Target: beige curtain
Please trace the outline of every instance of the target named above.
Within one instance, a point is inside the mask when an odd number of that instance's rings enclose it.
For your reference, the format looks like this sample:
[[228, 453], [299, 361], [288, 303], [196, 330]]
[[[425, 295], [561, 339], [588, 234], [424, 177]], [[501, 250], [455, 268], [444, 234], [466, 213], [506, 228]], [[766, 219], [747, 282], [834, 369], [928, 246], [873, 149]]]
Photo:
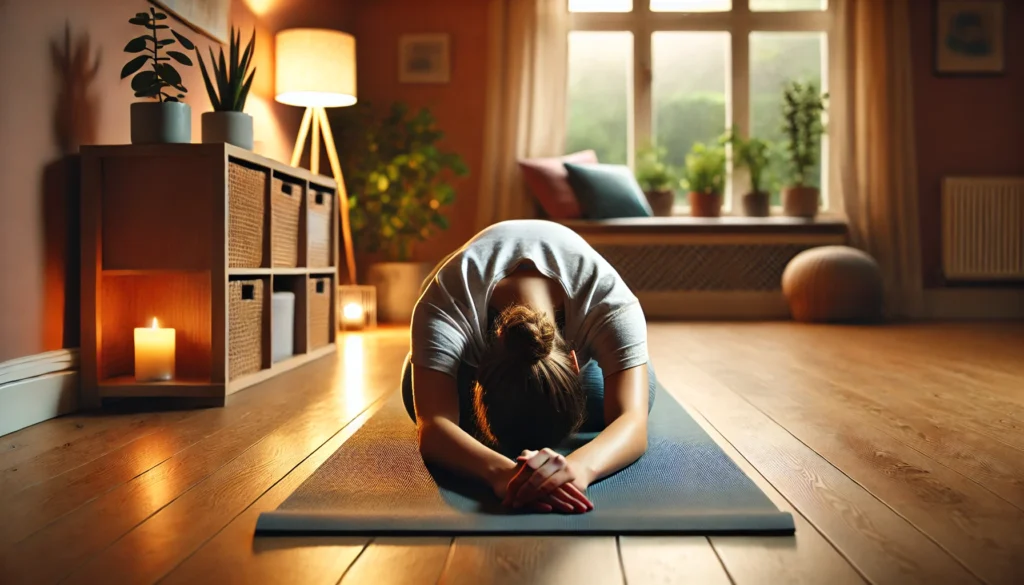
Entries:
[[485, 136], [477, 218], [478, 230], [500, 220], [535, 216], [535, 207], [525, 193], [516, 163], [517, 158], [561, 155], [564, 147], [568, 16], [565, 0], [489, 0], [489, 30], [490, 38]]
[[832, 98], [829, 134], [837, 156], [837, 183], [849, 221], [853, 244], [871, 254], [881, 265], [886, 286], [886, 313], [893, 318], [916, 317], [921, 309], [922, 286], [910, 39], [909, 0], [833, 0], [837, 3], [838, 49], [830, 91]]

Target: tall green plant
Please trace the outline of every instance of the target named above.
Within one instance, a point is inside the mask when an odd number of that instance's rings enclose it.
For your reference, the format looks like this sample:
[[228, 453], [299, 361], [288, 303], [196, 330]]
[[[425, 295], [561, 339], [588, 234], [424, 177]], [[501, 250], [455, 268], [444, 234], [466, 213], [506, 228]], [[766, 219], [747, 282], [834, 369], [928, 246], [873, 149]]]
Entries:
[[215, 58], [211, 47], [209, 50], [216, 87], [198, 50], [196, 52], [206, 89], [214, 111], [225, 111], [242, 112], [256, 71], [255, 67], [249, 71], [254, 51], [255, 29], [243, 53], [241, 49], [240, 30], [236, 31], [233, 26], [229, 46], [229, 57], [226, 61], [223, 46], [220, 50], [219, 61]]
[[785, 87], [782, 111], [784, 120], [783, 130], [787, 139], [786, 144], [789, 176], [788, 181], [795, 186], [808, 186], [808, 169], [813, 168], [817, 160], [821, 136], [825, 131], [822, 116], [826, 109], [828, 94], [822, 94], [814, 82], [805, 84], [798, 81], [792, 81]]
[[667, 152], [665, 148], [659, 146], [649, 145], [637, 150], [634, 176], [644, 192], [670, 191], [676, 182], [676, 172], [665, 161]]
[[342, 146], [345, 182], [350, 198], [350, 213], [354, 244], [362, 252], [385, 254], [392, 261], [408, 261], [413, 243], [426, 240], [438, 230], [447, 230], [450, 224], [443, 210], [455, 201], [455, 192], [451, 182], [455, 177], [466, 176], [469, 170], [460, 155], [442, 150], [439, 145], [445, 134], [437, 128], [435, 119], [426, 107], [413, 115], [404, 103], [394, 103], [386, 113], [378, 114], [369, 103], [364, 102], [356, 106], [333, 112]]
[[[131, 54], [147, 52], [132, 59], [122, 67], [120, 78], [124, 79], [134, 74], [131, 85], [136, 97], [152, 98], [162, 102], [176, 102], [184, 98], [188, 90], [182, 83], [182, 77], [169, 61], [173, 60], [184, 66], [192, 66], [192, 60], [184, 53], [174, 50], [168, 50], [163, 54], [161, 50], [177, 42], [186, 50], [193, 50], [196, 46], [188, 39], [159, 21], [167, 20], [167, 15], [151, 7], [149, 13], [140, 12], [130, 19], [128, 23], [145, 28], [149, 31], [129, 41], [124, 48], [124, 52]], [[169, 30], [174, 38], [159, 38], [162, 30]], [[178, 91], [173, 95], [166, 92], [169, 87]], [[151, 68], [140, 71], [148, 63]]]
[[709, 145], [699, 142], [694, 144], [690, 152], [686, 156], [682, 175], [681, 186], [691, 192], [714, 194], [721, 195], [724, 190], [726, 174], [726, 158], [724, 149], [720, 144]]
[[725, 136], [724, 142], [732, 146], [736, 168], [745, 168], [749, 171], [752, 192], [766, 192], [769, 188], [772, 181], [771, 172], [771, 165], [776, 146], [770, 142], [756, 137], [744, 138], [734, 129]]

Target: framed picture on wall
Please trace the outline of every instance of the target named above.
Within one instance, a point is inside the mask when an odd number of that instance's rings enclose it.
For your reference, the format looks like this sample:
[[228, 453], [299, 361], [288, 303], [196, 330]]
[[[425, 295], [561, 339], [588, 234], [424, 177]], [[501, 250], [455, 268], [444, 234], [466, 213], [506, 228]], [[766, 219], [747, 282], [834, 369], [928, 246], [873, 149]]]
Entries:
[[935, 45], [934, 62], [936, 75], [999, 75], [1005, 71], [1005, 28], [1003, 0], [936, 0], [935, 11]]
[[404, 83], [449, 83], [450, 77], [449, 34], [418, 34], [401, 36], [399, 42], [399, 82]]
[[165, 10], [169, 14], [194, 30], [222, 44], [228, 44], [230, 35], [230, 8], [231, 0], [150, 0], [150, 2]]

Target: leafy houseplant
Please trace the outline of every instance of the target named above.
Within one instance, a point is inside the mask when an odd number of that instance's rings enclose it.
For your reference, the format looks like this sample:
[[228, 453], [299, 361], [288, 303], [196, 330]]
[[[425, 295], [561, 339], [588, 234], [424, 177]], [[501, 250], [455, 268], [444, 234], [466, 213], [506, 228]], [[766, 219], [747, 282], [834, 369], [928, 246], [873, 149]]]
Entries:
[[635, 176], [650, 204], [655, 216], [670, 216], [675, 196], [673, 186], [677, 183], [674, 171], [665, 161], [666, 149], [654, 146], [648, 146], [638, 151], [635, 168]]
[[748, 170], [750, 178], [750, 192], [743, 195], [742, 202], [745, 215], [753, 217], [767, 217], [770, 213], [769, 175], [774, 147], [770, 142], [756, 137], [744, 138], [738, 135], [735, 130], [726, 137], [726, 142], [732, 145], [737, 168], [744, 168]]
[[692, 215], [696, 217], [716, 217], [720, 215], [726, 174], [726, 160], [724, 148], [719, 144], [709, 145], [699, 142], [694, 144], [690, 152], [686, 155], [682, 178], [680, 182], [681, 186], [689, 191], [689, 200]]
[[809, 173], [817, 163], [821, 136], [825, 131], [822, 116], [826, 109], [827, 94], [822, 94], [814, 83], [802, 83], [798, 81], [792, 81], [785, 87], [783, 103], [784, 131], [787, 139], [785, 144], [788, 164], [788, 185], [783, 191], [783, 206], [785, 215], [812, 218], [818, 214], [820, 191], [816, 185], [811, 184], [813, 179]]
[[[144, 53], [133, 58], [125, 64], [121, 71], [121, 80], [134, 75], [130, 83], [136, 98], [148, 98], [154, 101], [135, 102], [131, 106], [131, 137], [134, 144], [191, 142], [191, 111], [188, 105], [180, 101], [187, 92], [180, 75], [171, 62], [172, 60], [183, 66], [192, 66], [191, 58], [179, 51], [166, 49], [177, 42], [186, 50], [194, 50], [194, 43], [162, 22], [167, 19], [167, 15], [151, 7], [149, 13], [139, 12], [128, 23], [144, 28], [147, 32], [129, 41], [123, 49], [128, 54]], [[161, 38], [161, 31], [169, 31], [174, 38]]]
[[374, 263], [369, 270], [368, 281], [377, 287], [379, 316], [385, 321], [402, 322], [409, 320], [422, 280], [433, 266], [410, 261], [413, 244], [427, 240], [437, 231], [450, 227], [443, 209], [454, 202], [455, 192], [450, 180], [469, 174], [467, 167], [460, 155], [442, 150], [438, 144], [445, 135], [437, 127], [433, 115], [425, 108], [413, 114], [404, 103], [395, 103], [385, 112], [378, 114], [371, 104], [365, 102], [351, 108], [337, 109], [339, 134], [343, 143], [345, 182], [350, 199], [349, 207], [355, 247], [361, 252], [385, 257], [387, 261]]
[[243, 52], [240, 32], [232, 27], [231, 38], [229, 46], [229, 57], [225, 59], [224, 48], [220, 49], [219, 62], [210, 48], [210, 68], [213, 72], [212, 78], [198, 49], [196, 53], [205, 85], [213, 110], [202, 115], [202, 142], [207, 143], [217, 143], [226, 142], [251, 150], [253, 146], [253, 118], [244, 112], [244, 106], [254, 78], [256, 68], [249, 69], [254, 53], [255, 29]]

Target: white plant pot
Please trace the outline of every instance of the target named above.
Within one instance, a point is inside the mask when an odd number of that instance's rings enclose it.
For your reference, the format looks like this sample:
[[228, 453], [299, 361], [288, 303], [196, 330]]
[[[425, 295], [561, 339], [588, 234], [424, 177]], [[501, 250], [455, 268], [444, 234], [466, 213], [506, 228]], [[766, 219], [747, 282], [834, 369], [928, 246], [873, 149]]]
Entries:
[[148, 101], [132, 103], [130, 107], [131, 129], [131, 144], [191, 143], [191, 110], [188, 104], [181, 102], [169, 102]]
[[243, 112], [227, 111], [204, 112], [201, 117], [202, 143], [229, 143], [249, 150], [253, 150], [253, 120], [252, 116]]
[[373, 264], [369, 268], [367, 278], [369, 284], [376, 287], [378, 320], [382, 322], [406, 324], [411, 322], [413, 310], [419, 297], [423, 282], [431, 273], [433, 265], [429, 263], [411, 262], [385, 262]]

